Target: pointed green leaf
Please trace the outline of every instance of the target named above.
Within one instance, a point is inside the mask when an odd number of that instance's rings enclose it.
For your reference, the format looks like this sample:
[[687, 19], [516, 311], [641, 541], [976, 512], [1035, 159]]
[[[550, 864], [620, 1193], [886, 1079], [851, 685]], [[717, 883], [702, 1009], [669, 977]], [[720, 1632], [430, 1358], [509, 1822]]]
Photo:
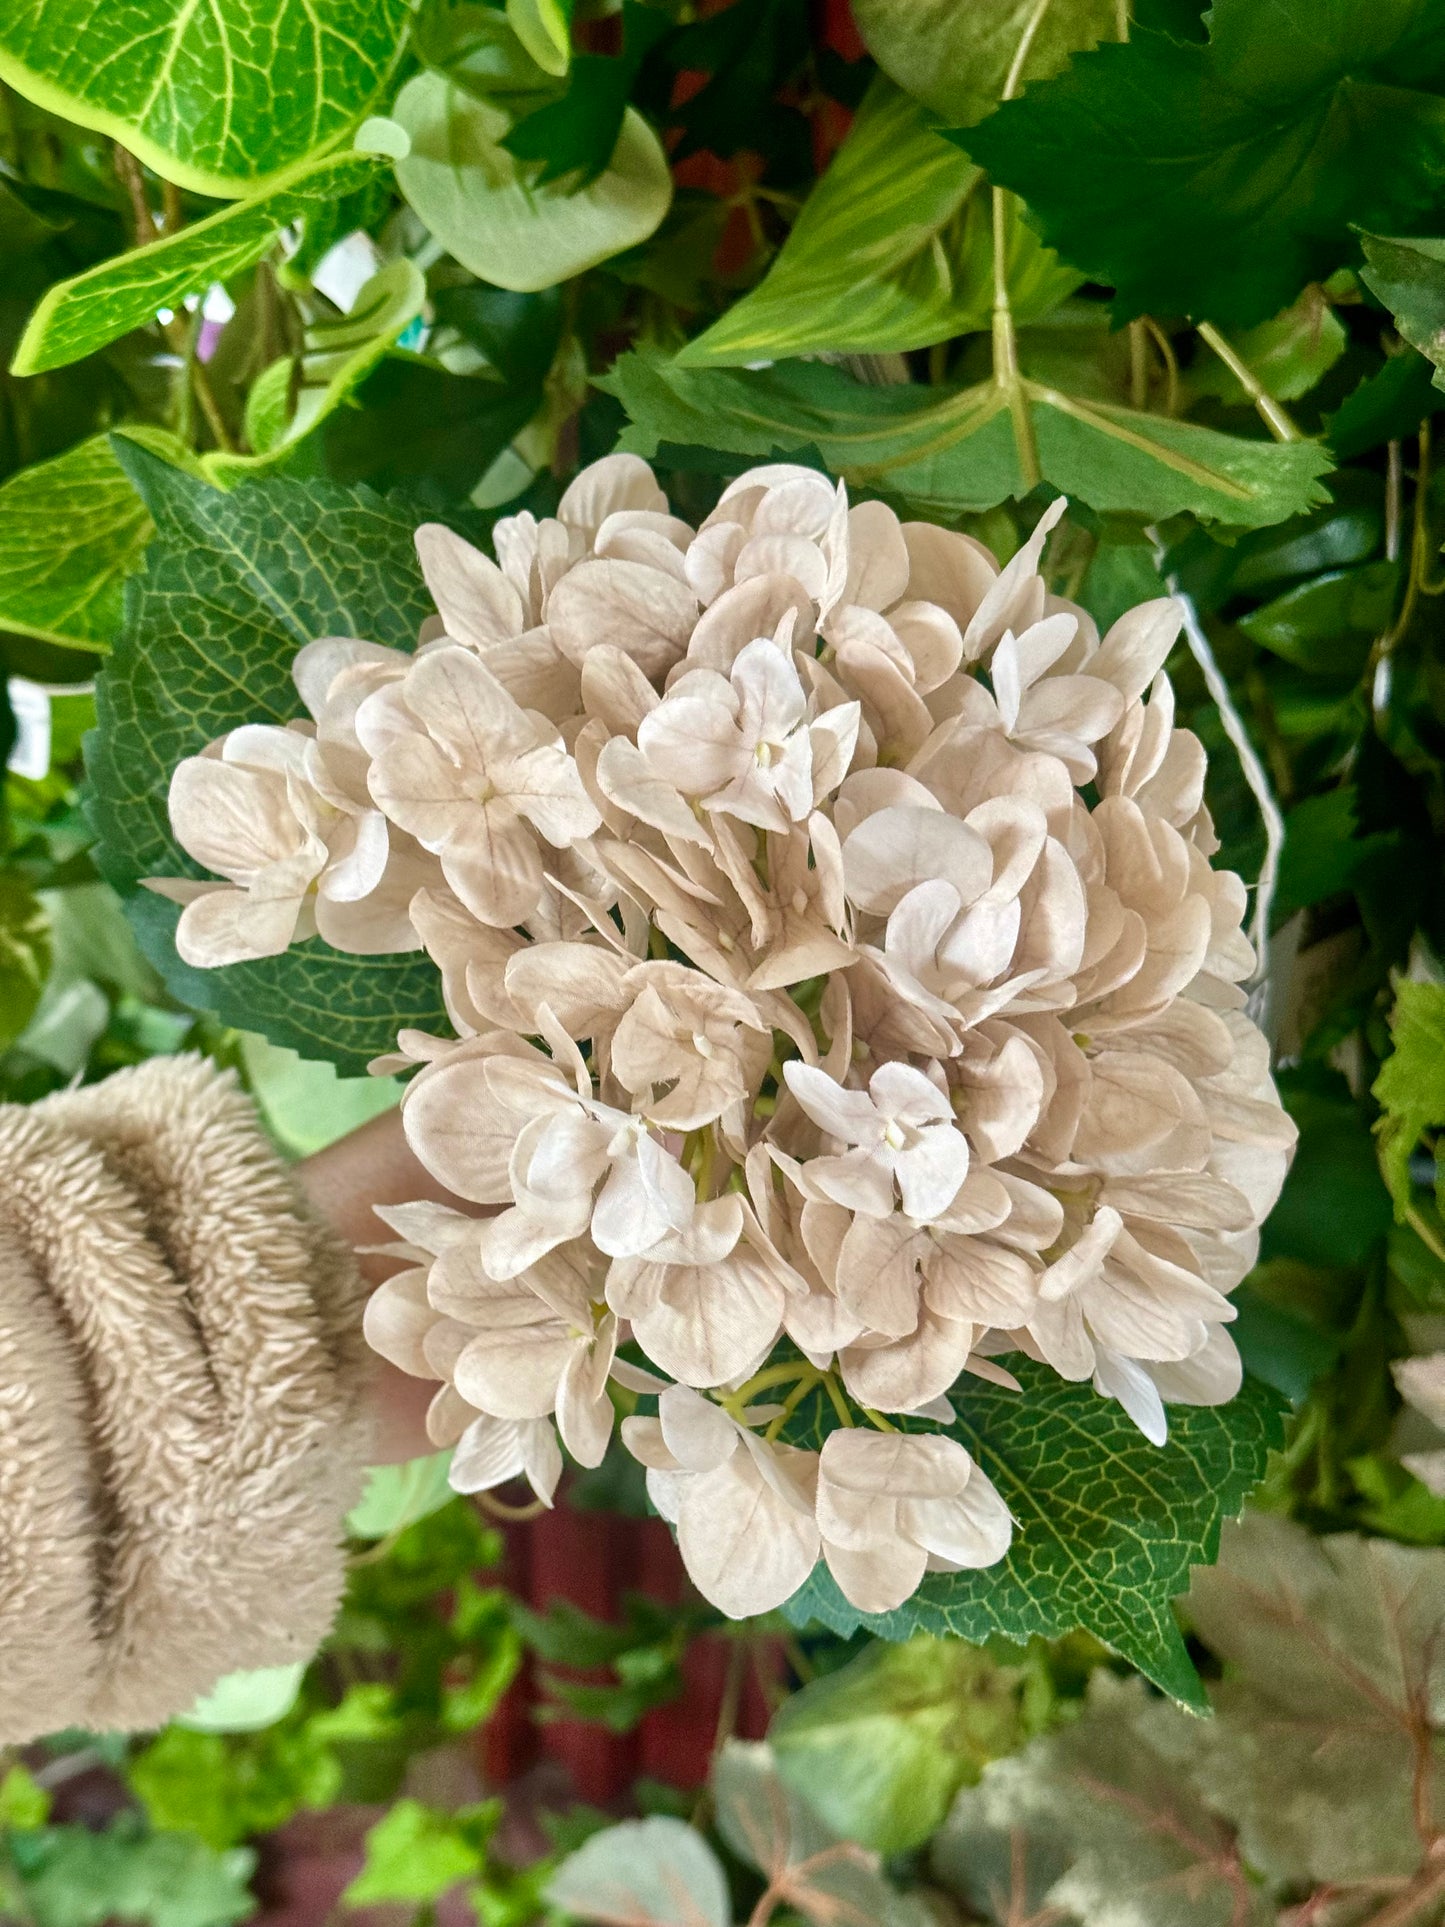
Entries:
[[152, 321], [161, 308], [178, 309], [185, 298], [250, 266], [266, 252], [282, 227], [312, 210], [367, 185], [387, 164], [370, 155], [346, 154], [307, 166], [265, 193], [221, 211], [152, 244], [104, 262], [73, 279], [52, 285], [32, 314], [13, 358], [12, 373], [26, 376], [64, 365], [90, 354], [114, 338]]
[[175, 764], [242, 722], [284, 722], [302, 713], [289, 673], [297, 648], [319, 635], [348, 634], [409, 649], [430, 607], [411, 541], [420, 514], [409, 513], [366, 490], [267, 478], [225, 494], [137, 449], [122, 446], [119, 456], [141, 490], [158, 530], [144, 573], [131, 580], [125, 628], [97, 686], [98, 731], [87, 741], [88, 807], [97, 831], [96, 861], [123, 896], [143, 947], [180, 1001], [358, 1076], [372, 1057], [393, 1047], [398, 1026], [445, 1027], [436, 968], [419, 955], [352, 957], [310, 940], [273, 959], [202, 972], [182, 965], [174, 953], [175, 906], [138, 887], [143, 877], [198, 874], [171, 835], [165, 801]]
[[959, 137], [973, 159], [1025, 199], [1046, 240], [1065, 260], [1118, 289], [1117, 317], [1176, 312], [1243, 327], [1264, 320], [1357, 255], [1352, 223], [1380, 231], [1415, 226], [1435, 214], [1445, 153], [1445, 46], [1437, 0], [1318, 0], [1303, 10], [1291, 0], [1214, 0], [1207, 45], [1136, 27], [1126, 44], [1100, 45]]
[[37, 105], [121, 142], [165, 178], [202, 194], [237, 197], [339, 139], [376, 101], [399, 56], [408, 0], [185, 0], [9, 0], [0, 13], [0, 77]]
[[[846, 1637], [861, 1627], [898, 1641], [919, 1630], [981, 1642], [997, 1632], [1017, 1641], [1083, 1629], [1103, 1640], [1171, 1695], [1194, 1706], [1204, 1703], [1202, 1688], [1175, 1621], [1170, 1601], [1188, 1585], [1190, 1568], [1215, 1558], [1222, 1521], [1236, 1513], [1264, 1473], [1268, 1452], [1283, 1439], [1279, 1396], [1252, 1380], [1224, 1407], [1169, 1407], [1170, 1439], [1162, 1449], [1147, 1442], [1121, 1408], [1084, 1385], [1064, 1382], [1049, 1368], [1013, 1354], [1007, 1361], [1023, 1391], [965, 1379], [954, 1395], [959, 1416], [950, 1430], [992, 1479], [1016, 1519], [1014, 1543], [1002, 1563], [980, 1571], [927, 1575], [915, 1596], [892, 1614], [868, 1616], [850, 1607], [823, 1565], [783, 1609], [794, 1625], [815, 1619]], [[835, 1422], [828, 1401], [817, 1393], [800, 1407], [784, 1437], [815, 1447]]]
[[646, 240], [660, 224], [671, 200], [672, 181], [667, 159], [654, 132], [636, 110], [628, 108], [608, 167], [583, 186], [572, 180], [529, 185], [515, 158], [500, 144], [513, 122], [504, 108], [462, 90], [440, 73], [424, 72], [410, 80], [397, 99], [394, 116], [411, 138], [411, 152], [396, 165], [399, 185], [417, 215], [458, 262], [493, 285], [525, 293], [547, 288]]
[[[117, 460], [109, 436], [100, 434], [45, 462], [21, 470], [0, 486], [0, 628], [71, 649], [108, 649], [120, 627], [124, 578], [139, 562], [152, 531], [151, 518]], [[133, 426], [125, 433], [171, 463], [186, 459], [182, 446], [162, 430]]]
[[956, 124], [975, 122], [995, 106], [1023, 41], [1034, 22], [1018, 83], [1026, 86], [1061, 69], [1073, 52], [1116, 35], [1119, 17], [1114, 0], [1054, 0], [1039, 20], [1036, 0], [909, 0], [854, 0], [854, 13], [863, 38], [880, 67], [901, 87]]
[[1363, 233], [1361, 239], [1367, 265], [1360, 278], [1391, 312], [1400, 334], [1435, 366], [1434, 386], [1445, 386], [1445, 239], [1395, 239]]
[[[1020, 456], [1008, 393], [991, 382], [971, 388], [864, 385], [836, 367], [799, 361], [756, 372], [688, 368], [636, 351], [623, 357], [598, 385], [620, 398], [633, 420], [620, 445], [648, 456], [664, 443], [692, 444], [757, 456], [811, 447], [851, 483], [882, 491], [939, 516], [979, 510], [1027, 493], [1034, 484]], [[1185, 510], [1207, 519], [1251, 527], [1281, 521], [1324, 499], [1318, 480], [1331, 463], [1317, 443], [1276, 444], [1223, 434], [1194, 424], [1072, 396], [1026, 380], [1019, 391], [1032, 427], [1042, 479], [1093, 508], [1162, 518]]]
[[[679, 352], [678, 364], [690, 367], [740, 365], [821, 351], [852, 353], [913, 349], [990, 325], [993, 299], [993, 241], [990, 202], [980, 171], [935, 131], [936, 118], [881, 75], [873, 82], [846, 141], [805, 203], [775, 262], [761, 283]], [[1016, 320], [1022, 324], [1047, 312], [1078, 285], [1078, 276], [1060, 265], [1025, 223], [1013, 222], [1009, 247], [1009, 290]]]
[[1382, 1167], [1400, 1219], [1413, 1199], [1408, 1160], [1425, 1131], [1445, 1124], [1445, 985], [1402, 979], [1397, 986], [1396, 1003], [1390, 1019], [1394, 1048], [1378, 1075], [1372, 1091], [1383, 1112], [1377, 1125]]

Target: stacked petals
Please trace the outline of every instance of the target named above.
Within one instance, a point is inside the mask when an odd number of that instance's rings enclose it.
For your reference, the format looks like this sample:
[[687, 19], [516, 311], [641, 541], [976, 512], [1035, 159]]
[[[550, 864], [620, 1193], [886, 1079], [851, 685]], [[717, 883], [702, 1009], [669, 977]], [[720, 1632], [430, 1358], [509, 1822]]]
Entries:
[[[595, 1466], [612, 1434], [615, 1394], [655, 1396], [657, 1414], [621, 1426], [700, 1589], [730, 1615], [770, 1610], [823, 1561], [858, 1609], [892, 1610], [932, 1571], [989, 1565], [1006, 1554], [1013, 1525], [998, 1492], [947, 1429], [972, 1375], [1015, 1387], [1000, 1357], [1017, 1350], [1121, 1403], [1151, 1441], [1166, 1437], [1165, 1402], [1226, 1402], [1240, 1384], [1229, 1294], [1249, 1267], [1294, 1141], [1240, 987], [1253, 968], [1239, 879], [1214, 869], [1201, 744], [1177, 727], [1164, 662], [1180, 623], [1169, 598], [1130, 609], [1101, 640], [1087, 613], [1050, 593], [1038, 569], [1057, 503], [1005, 568], [968, 536], [899, 519], [806, 468], [771, 465], [738, 478], [699, 531], [675, 518], [645, 463], [619, 454], [583, 472], [550, 518], [500, 521], [492, 561], [438, 525], [417, 534], [436, 613], [414, 655], [331, 637], [301, 650], [295, 678], [309, 721], [242, 728], [175, 772], [170, 811], [178, 840], [222, 881], [159, 884], [182, 901], [180, 953], [201, 966], [273, 954], [312, 932], [355, 952], [424, 947], [439, 967], [455, 1039], [401, 1033], [406, 1136], [430, 1171], [484, 1217], [418, 1204], [384, 1212], [406, 1264], [369, 1306], [370, 1342], [405, 1370], [440, 1382], [429, 1425], [466, 1492], [522, 1476], [550, 1503], [567, 1452]], [[787, 1442], [804, 1400], [837, 1423], [817, 1453]]]

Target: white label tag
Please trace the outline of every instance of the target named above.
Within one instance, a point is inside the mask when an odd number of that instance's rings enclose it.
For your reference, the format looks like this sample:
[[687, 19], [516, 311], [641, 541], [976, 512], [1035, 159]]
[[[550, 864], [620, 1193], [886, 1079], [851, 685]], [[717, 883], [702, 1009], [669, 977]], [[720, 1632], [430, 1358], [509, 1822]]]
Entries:
[[43, 687], [25, 678], [16, 676], [8, 679], [9, 702], [17, 727], [16, 740], [8, 759], [8, 768], [22, 776], [39, 782], [49, 773], [51, 752], [51, 698]]

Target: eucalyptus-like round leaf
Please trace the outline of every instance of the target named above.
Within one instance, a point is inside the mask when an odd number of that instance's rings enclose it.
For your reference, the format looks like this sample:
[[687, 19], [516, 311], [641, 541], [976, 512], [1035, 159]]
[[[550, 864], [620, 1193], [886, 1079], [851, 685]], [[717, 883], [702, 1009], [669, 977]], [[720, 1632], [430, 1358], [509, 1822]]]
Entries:
[[411, 136], [411, 153], [396, 165], [402, 193], [435, 237], [460, 263], [490, 283], [520, 293], [547, 288], [644, 241], [657, 229], [671, 201], [672, 183], [666, 155], [646, 120], [629, 107], [608, 168], [583, 187], [571, 179], [530, 186], [513, 158], [500, 144], [511, 119], [497, 106], [467, 94], [437, 73], [414, 76], [397, 99], [395, 117]]
[[119, 141], [167, 179], [203, 194], [235, 198], [339, 140], [376, 101], [397, 61], [409, 8], [406, 0], [209, 0], [203, 5], [158, 0], [8, 0], [0, 9], [0, 78], [40, 106]]

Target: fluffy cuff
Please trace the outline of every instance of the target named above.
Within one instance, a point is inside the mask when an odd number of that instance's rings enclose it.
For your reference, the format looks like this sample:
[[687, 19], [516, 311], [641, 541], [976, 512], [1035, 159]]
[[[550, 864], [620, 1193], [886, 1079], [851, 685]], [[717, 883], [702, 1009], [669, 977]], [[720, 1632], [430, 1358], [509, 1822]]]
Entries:
[[367, 1355], [359, 1325], [365, 1291], [349, 1253], [307, 1214], [294, 1181], [269, 1147], [235, 1078], [194, 1057], [153, 1061], [25, 1109], [0, 1105], [0, 1743], [12, 1743], [72, 1725], [98, 1730], [152, 1727], [185, 1710], [224, 1673], [307, 1658], [330, 1625], [345, 1577], [340, 1522], [357, 1493], [367, 1453]]

